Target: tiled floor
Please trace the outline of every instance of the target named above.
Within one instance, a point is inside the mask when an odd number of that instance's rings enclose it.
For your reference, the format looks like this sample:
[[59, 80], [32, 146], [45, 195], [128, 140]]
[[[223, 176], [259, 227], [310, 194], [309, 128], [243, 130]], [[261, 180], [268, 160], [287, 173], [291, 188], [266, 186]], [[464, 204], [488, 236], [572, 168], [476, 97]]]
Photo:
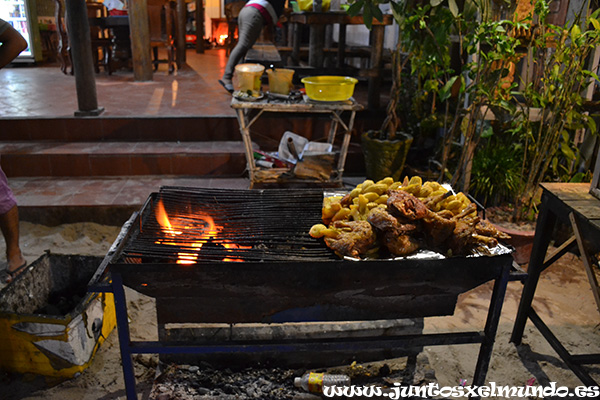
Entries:
[[[227, 60], [224, 49], [211, 49], [202, 54], [196, 54], [194, 50], [188, 50], [186, 54], [187, 64], [180, 70], [171, 75], [167, 73], [165, 65], [160, 65], [158, 71], [154, 73], [152, 82], [135, 82], [131, 71], [120, 70], [110, 75], [103, 72], [96, 74], [96, 87], [98, 106], [106, 109], [101, 117], [126, 116], [166, 116], [170, 117], [185, 116], [235, 116], [230, 106], [231, 96], [218, 84]], [[3, 93], [0, 97], [0, 118], [11, 117], [71, 117], [78, 108], [74, 75], [64, 75], [56, 64], [31, 67], [4, 68], [0, 73], [0, 85], [3, 89]]]
[[[105, 109], [101, 117], [152, 116], [179, 117], [184, 116], [224, 116], [231, 117], [235, 115], [230, 106], [231, 97], [218, 82], [223, 73], [227, 59], [224, 49], [208, 49], [202, 55], [189, 48], [186, 53], [186, 65], [170, 76], [167, 72], [166, 65], [159, 65], [159, 69], [154, 73], [152, 82], [135, 82], [131, 71], [119, 70], [110, 75], [102, 71], [95, 75], [98, 106]], [[0, 85], [3, 89], [0, 98], [0, 118], [29, 117], [71, 117], [78, 108], [74, 75], [64, 75], [57, 64], [28, 67], [3, 68], [0, 72]], [[357, 85], [355, 95], [356, 101], [366, 104], [366, 83]]]
[[[131, 71], [121, 70], [109, 75], [103, 72], [95, 75], [98, 106], [106, 109], [99, 118], [137, 117], [141, 118], [156, 117], [173, 118], [190, 117], [213, 117], [234, 118], [234, 113], [230, 106], [231, 96], [218, 84], [227, 60], [224, 49], [211, 49], [202, 54], [196, 54], [194, 50], [187, 50], [187, 66], [171, 75], [167, 73], [165, 65], [161, 65], [150, 82], [135, 82]], [[101, 206], [141, 206], [151, 192], [168, 185], [183, 186], [233, 188], [249, 188], [249, 180], [243, 177], [198, 179], [187, 176], [160, 175], [85, 178], [69, 177], [36, 177], [29, 173], [30, 177], [10, 177], [9, 182], [23, 211], [42, 211], [48, 209], [79, 207], [83, 209]], [[57, 64], [28, 67], [7, 68], [0, 70], [0, 85], [3, 89], [0, 98], [0, 119], [72, 118], [78, 106], [74, 76], [63, 74]], [[366, 105], [366, 84], [364, 89], [357, 86], [354, 98]], [[121, 142], [115, 149], [113, 153], [130, 152], [135, 143], [129, 143], [124, 148]], [[50, 147], [39, 151], [44, 152], [65, 151], [65, 148]], [[25, 146], [28, 144], [12, 142], [13, 146]], [[163, 151], [178, 151], [173, 146]], [[25, 167], [35, 169], [35, 164]], [[74, 143], [63, 146], [79, 146]], [[139, 147], [139, 152], [146, 151]]]
[[[224, 50], [217, 49], [198, 54], [188, 49], [186, 66], [172, 75], [167, 75], [166, 66], [161, 65], [150, 82], [135, 82], [131, 71], [120, 70], [110, 76], [102, 72], [96, 75], [96, 86], [98, 105], [106, 110], [100, 117], [136, 117], [159, 116], [171, 117], [194, 116], [216, 116], [233, 117], [234, 113], [230, 107], [231, 97], [218, 83], [227, 59]], [[78, 178], [19, 177], [8, 180], [25, 217], [33, 209], [54, 209], [58, 207], [77, 207], [93, 209], [99, 206], [141, 206], [151, 192], [156, 191], [162, 186], [184, 186], [230, 188], [249, 188], [249, 181], [244, 178], [201, 178], [160, 176]], [[72, 117], [78, 107], [74, 76], [62, 74], [57, 65], [42, 65], [34, 67], [7, 68], [0, 71], [0, 87], [5, 88], [0, 100], [0, 118]], [[36, 149], [41, 152], [68, 151], [64, 146], [84, 146], [83, 152], [96, 153], [88, 144], [73, 143]], [[131, 153], [134, 143], [121, 143], [113, 149], [115, 154], [120, 152]], [[163, 150], [177, 153], [178, 146], [177, 141]], [[24, 147], [27, 143], [12, 143], [13, 147]], [[146, 152], [144, 148], [136, 148], [136, 152]], [[206, 151], [206, 144], [201, 151]]]

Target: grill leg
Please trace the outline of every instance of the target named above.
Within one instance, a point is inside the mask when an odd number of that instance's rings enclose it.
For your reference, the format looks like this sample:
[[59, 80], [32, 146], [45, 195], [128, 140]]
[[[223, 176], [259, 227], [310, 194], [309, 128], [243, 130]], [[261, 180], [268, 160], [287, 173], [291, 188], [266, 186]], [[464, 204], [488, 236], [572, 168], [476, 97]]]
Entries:
[[135, 376], [130, 345], [130, 335], [128, 321], [126, 299], [121, 275], [117, 273], [112, 273], [112, 282], [117, 325], [120, 351], [125, 385], [126, 396], [128, 400], [137, 400]]
[[473, 385], [481, 386], [485, 384], [485, 380], [489, 365], [495, 340], [504, 299], [510, 274], [511, 264], [503, 266], [502, 274], [495, 281], [484, 331], [485, 339], [481, 346], [475, 370], [473, 381]]

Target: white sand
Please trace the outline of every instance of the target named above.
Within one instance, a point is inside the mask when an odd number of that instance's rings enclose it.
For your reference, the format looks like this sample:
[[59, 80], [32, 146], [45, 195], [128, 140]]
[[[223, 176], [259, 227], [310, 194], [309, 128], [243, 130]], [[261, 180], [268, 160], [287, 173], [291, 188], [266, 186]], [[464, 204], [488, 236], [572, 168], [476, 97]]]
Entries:
[[[600, 353], [600, 314], [596, 308], [582, 264], [574, 255], [566, 255], [543, 275], [538, 288], [535, 304], [538, 312], [571, 351], [582, 353]], [[523, 345], [516, 348], [509, 340], [522, 287], [520, 282], [510, 282], [487, 380], [503, 385], [523, 385], [532, 377], [536, 377], [542, 385], [554, 380], [560, 385], [574, 387], [581, 384], [574, 374], [567, 369], [531, 323], [527, 324]], [[0, 392], [3, 399], [39, 399], [52, 400], [121, 399], [125, 398], [117, 335], [114, 330], [96, 356], [91, 366], [79, 377], [48, 389], [42, 379], [4, 374], [0, 380]], [[47, 250], [60, 254], [105, 255], [121, 228], [88, 223], [71, 224], [49, 227], [22, 222], [21, 227], [21, 242], [26, 259], [31, 263]], [[427, 319], [425, 325], [426, 332], [448, 331], [454, 329], [479, 330], [483, 328], [492, 285], [486, 284], [461, 296], [454, 316]], [[425, 351], [441, 385], [457, 385], [462, 378], [470, 384], [478, 351], [477, 345], [429, 347]], [[156, 340], [156, 323], [154, 319], [153, 300], [127, 289], [132, 336], [149, 340]], [[156, 364], [156, 356], [135, 356], [138, 379], [138, 392], [148, 394]], [[600, 382], [600, 368], [593, 368], [594, 378]], [[4, 253], [4, 243], [0, 243], [0, 253]]]

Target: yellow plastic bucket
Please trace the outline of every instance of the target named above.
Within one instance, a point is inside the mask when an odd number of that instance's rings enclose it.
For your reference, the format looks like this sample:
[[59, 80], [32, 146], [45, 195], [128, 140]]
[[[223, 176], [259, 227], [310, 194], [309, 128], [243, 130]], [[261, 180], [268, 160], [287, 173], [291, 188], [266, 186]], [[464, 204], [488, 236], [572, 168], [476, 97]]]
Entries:
[[288, 69], [279, 68], [267, 70], [268, 77], [269, 83], [269, 91], [273, 93], [288, 95], [293, 87], [292, 81], [294, 73], [294, 70]]
[[248, 91], [248, 90], [260, 92], [261, 88], [261, 77], [264, 71], [265, 67], [260, 64], [256, 64], [247, 63], [243, 64], [240, 64], [235, 67], [234, 89], [241, 91]]

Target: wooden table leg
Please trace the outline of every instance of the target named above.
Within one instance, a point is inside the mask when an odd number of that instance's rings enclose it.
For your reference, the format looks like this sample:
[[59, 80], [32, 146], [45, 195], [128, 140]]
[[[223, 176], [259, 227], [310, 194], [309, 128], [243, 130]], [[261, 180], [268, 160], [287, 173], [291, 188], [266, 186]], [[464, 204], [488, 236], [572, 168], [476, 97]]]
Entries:
[[573, 212], [569, 214], [569, 217], [573, 231], [576, 237], [582, 261], [583, 261], [587, 276], [592, 289], [593, 294], [596, 304], [598, 311], [600, 311], [600, 289], [596, 277], [595, 273], [592, 269], [592, 264], [586, 248], [584, 244], [584, 239], [581, 233], [575, 214]]
[[250, 137], [249, 126], [250, 125], [247, 120], [246, 115], [243, 109], [237, 109], [236, 114], [240, 128], [240, 132], [242, 136], [247, 162], [247, 166], [249, 174], [250, 184], [250, 188], [252, 188], [254, 184], [255, 180], [255, 171], [256, 167], [254, 161], [254, 154], [252, 146], [252, 142]]
[[542, 197], [542, 202], [536, 225], [535, 236], [530, 260], [528, 270], [528, 276], [525, 283], [519, 305], [517, 314], [510, 341], [517, 345], [521, 343], [524, 330], [540, 276], [544, 268], [544, 262], [553, 231], [557, 218], [555, 214], [550, 209], [548, 205], [548, 197], [545, 193]]
[[352, 110], [349, 122], [346, 128], [345, 134], [343, 140], [342, 146], [340, 150], [340, 155], [337, 168], [338, 170], [338, 177], [341, 179], [345, 167], [345, 163], [350, 142], [352, 130], [355, 118], [356, 112]]

